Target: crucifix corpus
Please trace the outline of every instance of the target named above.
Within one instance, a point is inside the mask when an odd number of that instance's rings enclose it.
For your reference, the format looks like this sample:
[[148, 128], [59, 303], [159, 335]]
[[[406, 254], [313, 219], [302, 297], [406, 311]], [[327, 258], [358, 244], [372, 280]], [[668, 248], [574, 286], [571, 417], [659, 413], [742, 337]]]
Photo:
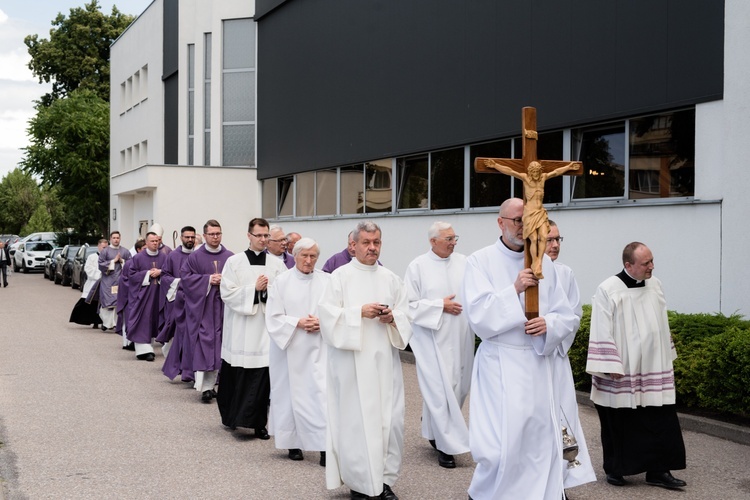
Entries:
[[[543, 206], [544, 192], [544, 183], [548, 179], [562, 175], [580, 175], [582, 171], [582, 162], [575, 162], [537, 159], [537, 146], [538, 134], [536, 128], [536, 108], [525, 106], [522, 110], [522, 159], [475, 158], [475, 171], [482, 173], [501, 173], [518, 178], [523, 182], [523, 196], [524, 206], [522, 218], [526, 268], [531, 268], [538, 279], [543, 279], [542, 264], [549, 227], [547, 213]], [[525, 307], [527, 319], [538, 317], [538, 287], [530, 287], [525, 292]]]

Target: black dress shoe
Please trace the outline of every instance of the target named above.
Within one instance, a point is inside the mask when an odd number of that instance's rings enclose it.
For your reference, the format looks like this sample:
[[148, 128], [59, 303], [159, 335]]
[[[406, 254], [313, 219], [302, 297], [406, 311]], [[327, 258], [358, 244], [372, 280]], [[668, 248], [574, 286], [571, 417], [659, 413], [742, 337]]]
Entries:
[[442, 452], [438, 450], [439, 455], [438, 460], [439, 465], [444, 468], [455, 468], [456, 466], [455, 460], [453, 456]]
[[105, 332], [107, 331], [107, 327], [103, 325], [102, 324], [101, 329], [104, 333]]
[[212, 399], [212, 397], [209, 390], [202, 392], [201, 401], [205, 404], [210, 404]]
[[255, 437], [256, 437], [262, 440], [266, 440], [270, 439], [270, 436], [265, 428], [256, 428], [255, 431]]
[[215, 399], [218, 395], [216, 391], [214, 389], [210, 389], [209, 391], [211, 395], [211, 397]]
[[152, 362], [155, 360], [155, 355], [152, 353], [144, 353], [146, 354], [141, 354], [136, 356], [138, 360], [143, 360], [147, 361]]
[[321, 450], [320, 455], [319, 465], [325, 467], [326, 465], [326, 452]]
[[288, 453], [289, 460], [290, 459], [294, 461], [300, 461], [304, 459], [301, 449], [290, 449]]
[[351, 490], [350, 494], [351, 492], [350, 498], [353, 500], [357, 500], [370, 499], [371, 497], [362, 493], [358, 492], [354, 490]]
[[132, 343], [131, 343], [127, 345], [122, 347], [123, 350], [134, 351], [135, 351], [135, 345]]
[[658, 486], [670, 489], [677, 489], [686, 486], [686, 482], [677, 478], [673, 477], [671, 473], [669, 471], [661, 473], [646, 473], [646, 484], [654, 486]]
[[611, 474], [607, 474], [606, 477], [606, 481], [610, 484], [616, 486], [623, 486], [627, 484], [627, 483], [623, 477], [624, 476], [619, 476]]
[[392, 490], [390, 486], [386, 484], [383, 484], [383, 491], [380, 496], [380, 500], [398, 500], [398, 498]]

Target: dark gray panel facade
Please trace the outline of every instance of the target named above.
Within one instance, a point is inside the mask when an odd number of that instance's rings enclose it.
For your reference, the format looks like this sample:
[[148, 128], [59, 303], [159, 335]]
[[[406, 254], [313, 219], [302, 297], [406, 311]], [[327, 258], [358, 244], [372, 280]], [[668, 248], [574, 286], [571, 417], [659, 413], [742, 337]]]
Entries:
[[179, 127], [178, 118], [179, 95], [178, 79], [179, 57], [179, 0], [164, 0], [163, 7], [163, 72], [162, 77], [164, 89], [164, 164], [178, 164], [178, 131]]
[[260, 0], [258, 6], [266, 15], [257, 15], [259, 33], [258, 112], [258, 177], [264, 178], [518, 135], [522, 106], [536, 106], [542, 131], [679, 107], [722, 98], [723, 64], [724, 7], [722, 0], [514, 0], [473, 0], [467, 3], [445, 0], [412, 0], [405, 2], [378, 0], [329, 0], [317, 3], [311, 0]]

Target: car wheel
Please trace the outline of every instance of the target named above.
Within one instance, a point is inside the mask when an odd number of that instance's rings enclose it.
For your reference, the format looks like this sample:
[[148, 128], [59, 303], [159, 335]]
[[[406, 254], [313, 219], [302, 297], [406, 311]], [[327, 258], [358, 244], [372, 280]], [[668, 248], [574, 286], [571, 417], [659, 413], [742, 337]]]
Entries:
[[29, 269], [28, 268], [22, 260], [22, 265], [23, 265], [22, 269], [24, 274], [28, 274], [29, 273]]
[[15, 258], [13, 260], [13, 270], [14, 272], [18, 272], [19, 271], [19, 267], [17, 265]]
[[57, 284], [61, 284], [61, 280], [62, 279], [58, 278], [57, 274], [55, 274], [54, 279], [54, 283]]

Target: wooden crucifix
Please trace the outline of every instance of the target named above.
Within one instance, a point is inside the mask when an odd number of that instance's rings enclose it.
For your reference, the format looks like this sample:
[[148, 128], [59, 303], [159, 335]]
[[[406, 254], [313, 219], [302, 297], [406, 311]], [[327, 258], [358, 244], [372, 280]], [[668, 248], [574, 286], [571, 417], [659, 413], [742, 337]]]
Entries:
[[[548, 179], [562, 175], [580, 175], [582, 171], [582, 162], [575, 162], [537, 159], [536, 107], [524, 107], [522, 111], [522, 159], [475, 158], [475, 171], [482, 173], [503, 173], [520, 179], [523, 183], [523, 231], [525, 254], [525, 268], [531, 268], [538, 279], [543, 279], [542, 264], [549, 227], [547, 213], [543, 206], [544, 192], [544, 183]], [[538, 317], [538, 286], [526, 289], [525, 295], [527, 319]]]

